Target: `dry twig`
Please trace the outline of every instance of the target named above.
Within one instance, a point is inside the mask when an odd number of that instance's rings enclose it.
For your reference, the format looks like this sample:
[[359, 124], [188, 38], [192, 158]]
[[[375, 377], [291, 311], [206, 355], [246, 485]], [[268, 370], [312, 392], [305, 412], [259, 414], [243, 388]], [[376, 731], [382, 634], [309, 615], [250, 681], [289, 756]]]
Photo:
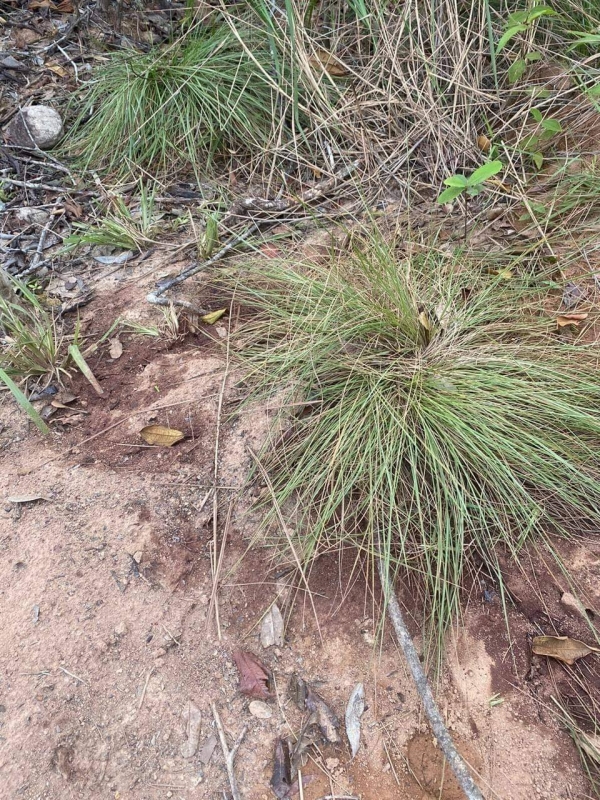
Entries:
[[241, 732], [236, 739], [233, 747], [229, 750], [225, 733], [216, 705], [212, 702], [211, 707], [219, 735], [232, 795], [232, 800], [241, 800], [241, 796], [238, 788], [234, 770], [234, 763], [237, 752], [247, 731], [247, 726], [244, 726]]
[[399, 603], [393, 591], [387, 567], [381, 555], [378, 556], [378, 568], [388, 612], [401, 648], [403, 652], [434, 735], [465, 796], [470, 800], [483, 800], [483, 796], [475, 784], [466, 764], [456, 749], [436, 704], [417, 652], [404, 620]]

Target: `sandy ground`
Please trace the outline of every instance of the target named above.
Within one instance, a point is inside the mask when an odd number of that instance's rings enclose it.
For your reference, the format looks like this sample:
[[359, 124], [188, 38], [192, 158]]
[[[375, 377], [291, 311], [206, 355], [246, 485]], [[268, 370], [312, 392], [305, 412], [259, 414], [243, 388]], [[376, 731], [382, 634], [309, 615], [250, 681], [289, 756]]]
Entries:
[[[276, 597], [280, 566], [260, 544], [260, 515], [251, 509], [253, 489], [241, 492], [250, 464], [247, 446], [258, 448], [269, 426], [268, 409], [235, 409], [244, 387], [227, 365], [222, 347], [198, 333], [178, 343], [123, 336], [124, 353], [114, 361], [103, 348], [90, 362], [106, 394], [99, 398], [80, 376], [71, 385], [79, 412], [67, 425], [64, 410], [57, 414], [47, 441], [34, 430], [5, 397], [0, 408], [0, 486], [0, 767], [3, 798], [19, 800], [222, 798], [230, 790], [210, 705], [216, 703], [231, 743], [248, 726], [234, 765], [243, 799], [274, 798], [270, 787], [275, 739], [297, 735], [303, 720], [287, 689], [292, 673], [310, 682], [342, 720], [352, 688], [363, 681], [366, 698], [360, 751], [352, 761], [344, 732], [339, 746], [314, 742], [301, 774], [313, 777], [302, 790], [305, 800], [329, 796], [381, 800], [461, 797], [432, 740], [401, 656], [388, 630], [378, 640], [379, 594], [358, 570], [349, 581], [354, 556], [329, 557], [316, 564], [312, 575], [316, 619], [302, 586], [296, 594], [281, 647], [262, 648], [259, 637], [260, 620]], [[514, 800], [590, 797], [574, 746], [552, 715], [550, 695], [561, 668], [529, 654], [531, 635], [556, 632], [590, 638], [586, 623], [561, 605], [561, 579], [542, 576], [542, 595], [534, 593], [525, 576], [542, 568], [532, 560], [532, 568], [510, 576], [516, 606], [510, 610], [512, 647], [508, 640], [499, 599], [491, 587], [475, 583], [462, 626], [449, 639], [444, 671], [437, 688], [440, 705], [460, 749], [478, 775], [485, 797]], [[158, 318], [142, 301], [152, 278], [133, 284], [118, 277], [99, 285], [97, 299], [86, 311], [91, 334], [120, 312]], [[249, 699], [240, 693], [232, 653], [237, 647], [253, 652], [273, 671], [275, 690], [268, 719], [258, 719], [249, 712]], [[599, 546], [569, 546], [570, 563], [596, 604], [600, 556]], [[138, 431], [151, 422], [182, 429], [188, 438], [171, 449], [144, 447]], [[227, 528], [217, 602], [219, 627], [211, 603], [213, 542], [219, 551]], [[198, 746], [182, 752], [189, 735], [184, 714], [191, 701], [202, 711]], [[219, 433], [216, 503], [214, 457], [217, 428]], [[9, 501], [30, 494], [44, 497], [28, 504]], [[217, 340], [228, 331], [224, 325], [212, 334]], [[258, 535], [257, 545], [248, 552], [248, 540]], [[409, 590], [401, 597], [411, 609]], [[224, 524], [231, 504], [231, 525]]]

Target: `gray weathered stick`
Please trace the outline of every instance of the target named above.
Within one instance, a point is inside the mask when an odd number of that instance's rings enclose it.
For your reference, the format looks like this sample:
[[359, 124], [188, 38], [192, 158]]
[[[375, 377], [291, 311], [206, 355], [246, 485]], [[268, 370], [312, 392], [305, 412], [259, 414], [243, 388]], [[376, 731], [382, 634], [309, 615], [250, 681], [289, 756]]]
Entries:
[[466, 764], [456, 749], [436, 704], [427, 679], [412, 639], [404, 621], [398, 600], [393, 590], [388, 570], [381, 556], [378, 556], [378, 569], [389, 615], [393, 625], [397, 638], [410, 670], [432, 730], [439, 745], [461, 788], [468, 800], [483, 800], [483, 796], [475, 784]]
[[215, 722], [219, 735], [232, 795], [232, 800], [241, 800], [241, 796], [239, 790], [234, 770], [234, 761], [240, 745], [247, 731], [247, 726], [244, 726], [231, 749], [229, 749], [226, 738], [225, 733], [216, 705], [212, 702], [211, 706]]

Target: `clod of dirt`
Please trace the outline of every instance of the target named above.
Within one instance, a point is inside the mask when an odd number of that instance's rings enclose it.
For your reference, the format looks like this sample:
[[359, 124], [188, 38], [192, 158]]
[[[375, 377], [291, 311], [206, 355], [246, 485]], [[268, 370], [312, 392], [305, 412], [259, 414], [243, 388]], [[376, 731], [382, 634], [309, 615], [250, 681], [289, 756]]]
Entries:
[[49, 106], [40, 105], [27, 107], [18, 112], [8, 125], [6, 132], [7, 137], [10, 143], [24, 149], [37, 149], [47, 150], [55, 146], [63, 135], [63, 125], [62, 120], [58, 112]]
[[561, 595], [560, 601], [561, 605], [569, 612], [573, 615], [582, 617], [586, 620], [592, 609], [585, 608], [572, 593], [566, 592]]
[[190, 758], [194, 756], [198, 748], [200, 736], [201, 724], [201, 710], [190, 700], [186, 705], [182, 714], [186, 728], [187, 741], [181, 746], [180, 751], [183, 758]]
[[265, 648], [273, 646], [281, 647], [284, 643], [284, 623], [281, 613], [277, 604], [273, 604], [265, 615], [262, 622], [260, 636], [261, 645]]
[[272, 696], [269, 690], [270, 674], [267, 669], [254, 654], [246, 651], [237, 650], [233, 654], [233, 658], [240, 675], [239, 691], [248, 696], [263, 700], [268, 699]]

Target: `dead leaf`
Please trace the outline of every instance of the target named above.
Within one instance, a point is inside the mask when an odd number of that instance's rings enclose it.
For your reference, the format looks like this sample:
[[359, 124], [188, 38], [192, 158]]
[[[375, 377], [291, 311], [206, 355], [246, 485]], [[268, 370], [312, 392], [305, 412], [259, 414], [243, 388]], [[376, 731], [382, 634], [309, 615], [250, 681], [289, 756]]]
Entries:
[[568, 314], [560, 315], [557, 318], [557, 326], [560, 328], [565, 327], [570, 325], [577, 326], [588, 317], [588, 313], [572, 313]]
[[322, 69], [333, 77], [340, 77], [347, 76], [349, 72], [348, 68], [333, 54], [323, 49], [317, 49], [314, 54], [310, 56], [308, 60], [310, 65], [315, 69]]
[[532, 652], [537, 655], [545, 656], [557, 659], [569, 665], [573, 665], [577, 660], [594, 652], [600, 652], [600, 649], [588, 645], [578, 640], [565, 636], [538, 636], [533, 638], [532, 648]]
[[477, 145], [480, 150], [484, 153], [489, 153], [491, 146], [491, 142], [487, 136], [481, 133], [477, 138]]
[[209, 763], [213, 753], [217, 744], [217, 739], [216, 735], [212, 734], [211, 735], [204, 744], [199, 753], [198, 758], [201, 763], [205, 765]]
[[291, 766], [290, 762], [289, 749], [286, 742], [280, 737], [275, 742], [273, 773], [271, 778], [270, 785], [275, 795], [279, 800], [283, 800], [289, 796], [292, 781], [291, 776]]
[[418, 320], [420, 324], [425, 330], [429, 331], [431, 328], [430, 320], [426, 312], [423, 311], [418, 314]]
[[306, 708], [315, 715], [314, 720], [318, 726], [324, 739], [331, 743], [337, 743], [341, 740], [338, 732], [339, 724], [339, 720], [320, 695], [308, 687], [305, 704]]
[[266, 648], [274, 646], [282, 647], [284, 643], [284, 622], [279, 607], [274, 602], [265, 615], [262, 622], [260, 636], [261, 645]]
[[199, 742], [201, 725], [201, 710], [190, 700], [186, 705], [182, 714], [186, 728], [187, 741], [181, 746], [180, 751], [183, 758], [190, 758], [194, 756], [197, 750]]
[[562, 305], [566, 310], [574, 309], [585, 297], [585, 290], [577, 284], [573, 282], [567, 282], [563, 288]]
[[268, 699], [272, 696], [269, 690], [270, 673], [267, 669], [254, 654], [246, 651], [236, 650], [233, 654], [233, 658], [240, 675], [239, 690], [244, 694], [251, 697], [263, 700]]
[[114, 337], [109, 340], [110, 344], [109, 353], [110, 358], [114, 360], [120, 358], [123, 352], [123, 346], [121, 342], [118, 337]]
[[365, 709], [365, 704], [364, 687], [362, 683], [358, 683], [354, 689], [349, 699], [345, 714], [345, 723], [347, 736], [350, 744], [353, 759], [360, 748], [360, 720]]
[[185, 438], [185, 434], [179, 430], [173, 429], [160, 425], [148, 425], [140, 430], [140, 435], [147, 444], [170, 447]]
[[8, 502], [16, 504], [24, 504], [38, 501], [42, 500], [50, 502], [49, 498], [39, 494], [32, 494], [28, 495], [20, 495], [12, 496], [8, 497]]
[[48, 63], [44, 66], [55, 74], [62, 78], [68, 77], [68, 71], [62, 66], [58, 64], [53, 64]]
[[201, 321], [205, 322], [207, 324], [213, 324], [219, 320], [225, 313], [227, 309], [220, 309], [213, 312], [208, 313], [201, 317]]
[[260, 246], [260, 252], [268, 258], [277, 258], [281, 257], [281, 252], [274, 244], [267, 242]]

